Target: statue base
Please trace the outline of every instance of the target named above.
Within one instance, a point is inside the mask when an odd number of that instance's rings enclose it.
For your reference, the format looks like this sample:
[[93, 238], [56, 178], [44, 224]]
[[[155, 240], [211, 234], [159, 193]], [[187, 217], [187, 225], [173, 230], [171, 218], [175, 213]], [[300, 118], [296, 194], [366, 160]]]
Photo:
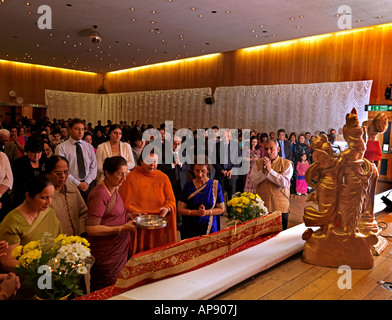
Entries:
[[372, 254], [377, 256], [381, 254], [386, 248], [388, 246], [388, 242], [385, 238], [380, 235], [377, 236], [378, 241], [373, 247], [372, 245], [371, 251], [372, 249]]
[[321, 266], [338, 268], [343, 265], [346, 265], [353, 269], [371, 269], [374, 265], [374, 260], [371, 249], [378, 241], [377, 236], [371, 233], [365, 235], [360, 233], [350, 234], [338, 234], [334, 228], [330, 227], [325, 231], [320, 229], [314, 232], [311, 228], [305, 231], [302, 237], [306, 241], [303, 252], [303, 261], [310, 264]]

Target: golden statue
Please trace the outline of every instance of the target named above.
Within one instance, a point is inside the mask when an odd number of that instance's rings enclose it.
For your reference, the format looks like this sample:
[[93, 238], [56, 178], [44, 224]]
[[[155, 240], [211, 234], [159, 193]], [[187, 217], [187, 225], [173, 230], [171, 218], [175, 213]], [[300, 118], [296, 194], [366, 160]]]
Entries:
[[362, 124], [364, 133], [363, 138], [367, 145], [366, 151], [364, 157], [372, 163], [372, 167], [373, 173], [370, 182], [369, 188], [366, 194], [362, 214], [359, 223], [359, 228], [362, 233], [372, 232], [378, 236], [378, 243], [371, 248], [374, 255], [379, 255], [387, 247], [388, 243], [385, 238], [380, 235], [381, 231], [375, 219], [374, 212], [374, 203], [376, 186], [379, 175], [377, 167], [382, 155], [380, 144], [376, 137], [381, 133], [387, 132], [388, 124], [388, 118], [384, 113], [380, 113], [372, 120], [366, 121]]
[[346, 123], [343, 129], [343, 135], [348, 144], [348, 148], [335, 158], [330, 144], [327, 140], [326, 136], [316, 137], [312, 139], [313, 156], [314, 162], [306, 171], [305, 178], [308, 184], [316, 190], [308, 196], [308, 201], [313, 201], [318, 205], [318, 209], [308, 206], [304, 209], [304, 221], [306, 226], [312, 227], [321, 226], [316, 232], [310, 229], [305, 231], [302, 237], [306, 241], [303, 253], [303, 260], [308, 263], [322, 266], [335, 267], [347, 265], [353, 268], [365, 269], [372, 268], [374, 263], [371, 248], [377, 241], [377, 236], [371, 231], [363, 233], [357, 228], [363, 209], [364, 202], [369, 186], [369, 182], [373, 172], [372, 162], [362, 158], [366, 148], [363, 138], [363, 129], [359, 124], [356, 110], [354, 107], [350, 114], [346, 114]]

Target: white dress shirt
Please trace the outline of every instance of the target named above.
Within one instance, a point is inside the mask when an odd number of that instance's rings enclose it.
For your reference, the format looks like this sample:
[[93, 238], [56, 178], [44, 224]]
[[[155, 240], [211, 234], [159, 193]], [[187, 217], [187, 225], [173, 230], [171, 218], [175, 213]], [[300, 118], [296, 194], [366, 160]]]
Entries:
[[7, 187], [11, 190], [13, 186], [13, 175], [8, 157], [7, 156], [4, 152], [0, 152], [0, 185], [3, 185]]
[[[77, 186], [83, 181], [88, 183], [89, 185], [96, 179], [97, 175], [97, 165], [96, 156], [92, 145], [82, 140], [77, 141], [70, 137], [69, 139], [62, 143], [57, 146], [55, 150], [55, 154], [60, 155], [64, 157], [68, 160], [69, 164], [69, 172], [68, 181], [72, 183]], [[80, 180], [77, 178], [79, 177], [76, 153], [76, 148], [75, 143], [79, 141], [83, 154], [84, 162], [85, 166], [86, 174], [85, 178]]]

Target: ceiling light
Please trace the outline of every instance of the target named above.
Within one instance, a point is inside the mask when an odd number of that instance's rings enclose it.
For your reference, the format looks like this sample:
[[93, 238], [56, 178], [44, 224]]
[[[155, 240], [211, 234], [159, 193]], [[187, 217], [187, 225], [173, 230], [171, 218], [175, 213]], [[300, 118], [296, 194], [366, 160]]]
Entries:
[[265, 25], [260, 25], [261, 28], [265, 27], [263, 26]]
[[292, 21], [296, 19], [293, 17], [289, 19]]
[[300, 29], [301, 27], [302, 26], [297, 26], [297, 29]]
[[204, 17], [202, 16], [204, 15], [199, 15], [200, 18]]
[[377, 19], [382, 19], [382, 16], [378, 16]]
[[301, 19], [305, 17], [302, 15], [298, 17], [301, 18]]
[[224, 13], [228, 14], [232, 13], [228, 10]]

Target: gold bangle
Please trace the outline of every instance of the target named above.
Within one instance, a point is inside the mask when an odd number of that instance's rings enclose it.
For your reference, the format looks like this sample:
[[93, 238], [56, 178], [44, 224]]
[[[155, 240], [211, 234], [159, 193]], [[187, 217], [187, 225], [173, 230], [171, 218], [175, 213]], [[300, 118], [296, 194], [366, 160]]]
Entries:
[[210, 210], [210, 216], [212, 216], [213, 215], [212, 210], [211, 208]]

